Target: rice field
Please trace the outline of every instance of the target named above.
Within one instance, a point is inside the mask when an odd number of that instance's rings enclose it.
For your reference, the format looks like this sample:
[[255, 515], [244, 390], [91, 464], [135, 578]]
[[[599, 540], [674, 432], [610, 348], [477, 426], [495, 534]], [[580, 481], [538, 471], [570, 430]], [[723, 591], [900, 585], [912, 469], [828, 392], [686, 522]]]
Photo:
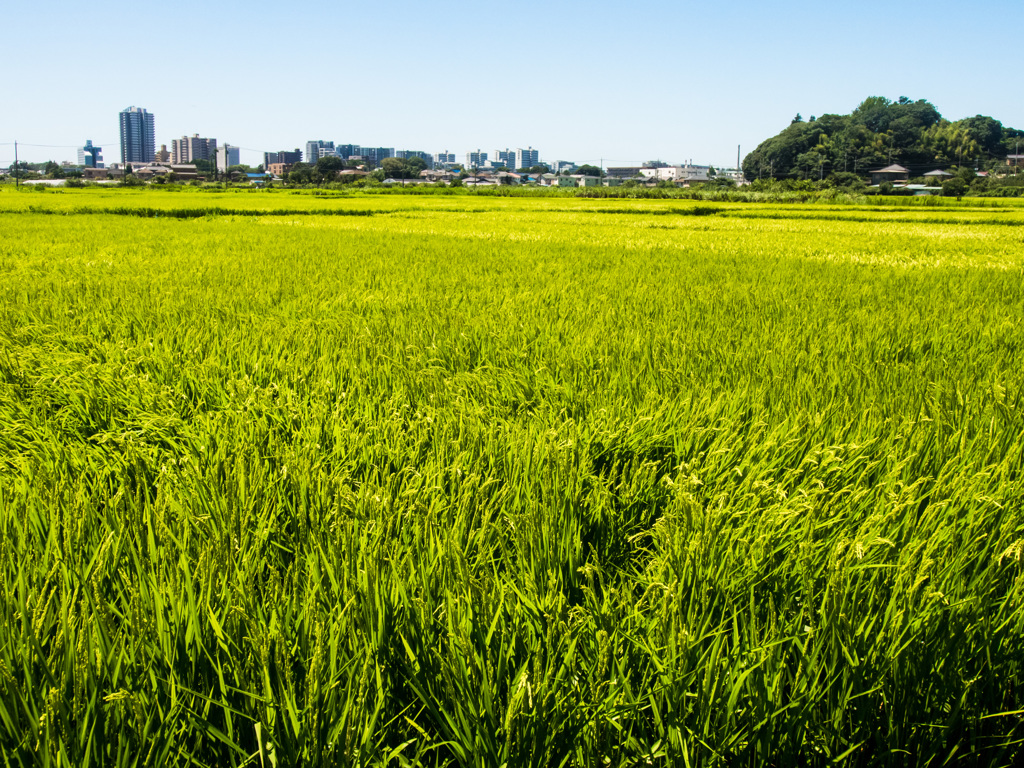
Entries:
[[93, 189], [20, 193], [0, 187], [0, 751], [7, 766], [558, 766], [1019, 765], [1024, 759], [1024, 207], [1011, 200], [976, 204], [835, 206], [458, 195], [350, 195]]

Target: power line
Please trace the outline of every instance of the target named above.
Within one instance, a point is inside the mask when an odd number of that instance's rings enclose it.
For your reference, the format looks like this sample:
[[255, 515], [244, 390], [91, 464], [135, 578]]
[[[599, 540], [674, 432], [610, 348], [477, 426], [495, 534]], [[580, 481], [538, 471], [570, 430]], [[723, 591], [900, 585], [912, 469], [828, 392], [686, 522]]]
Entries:
[[[74, 145], [62, 145], [40, 144], [36, 144], [25, 142], [16, 142], [18, 145], [23, 146], [41, 148], [71, 148], [76, 149], [82, 146], [78, 144]], [[3, 142], [0, 146], [13, 146], [15, 142]], [[117, 143], [112, 141], [108, 142], [104, 141], [105, 142], [99, 142], [100, 145], [109, 145]]]

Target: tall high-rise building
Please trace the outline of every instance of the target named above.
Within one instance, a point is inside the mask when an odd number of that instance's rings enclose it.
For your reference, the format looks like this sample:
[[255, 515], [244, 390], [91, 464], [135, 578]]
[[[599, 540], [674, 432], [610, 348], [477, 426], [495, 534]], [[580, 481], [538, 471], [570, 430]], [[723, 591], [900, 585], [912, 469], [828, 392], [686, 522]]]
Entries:
[[131, 106], [119, 113], [121, 153], [122, 164], [136, 162], [140, 163], [153, 162], [155, 153], [155, 132], [154, 115], [142, 108]]
[[91, 140], [87, 140], [83, 147], [78, 148], [77, 152], [78, 156], [78, 164], [85, 167], [98, 168], [103, 168], [104, 166], [102, 155], [102, 148], [93, 145]]
[[200, 160], [215, 160], [217, 153], [217, 139], [201, 138], [197, 133], [190, 137], [184, 136], [180, 139], [172, 140], [172, 164], [188, 164]]
[[539, 151], [530, 147], [527, 149], [517, 148], [515, 155], [515, 168], [529, 168], [539, 164]]
[[474, 152], [473, 151], [466, 153], [466, 161], [465, 166], [467, 169], [472, 168], [478, 168], [482, 167], [487, 163], [488, 155], [486, 152], [481, 152], [479, 149]]
[[434, 159], [435, 166], [442, 166], [453, 165], [457, 163], [455, 153], [449, 153], [446, 149], [442, 152], [435, 154]]

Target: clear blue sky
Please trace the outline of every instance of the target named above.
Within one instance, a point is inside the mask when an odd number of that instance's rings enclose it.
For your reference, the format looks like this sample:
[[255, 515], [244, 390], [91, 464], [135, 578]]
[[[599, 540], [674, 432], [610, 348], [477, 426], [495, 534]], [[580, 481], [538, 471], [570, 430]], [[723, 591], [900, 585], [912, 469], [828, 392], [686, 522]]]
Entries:
[[625, 164], [652, 159], [734, 165], [738, 144], [745, 153], [786, 126], [795, 114], [849, 113], [866, 96], [928, 98], [948, 120], [987, 113], [1009, 126], [1024, 128], [1024, 106], [1016, 79], [1024, 58], [1019, 37], [1024, 11], [1020, 0], [996, 0], [972, 5], [944, 0], [865, 0], [859, 3], [637, 0], [633, 3], [567, 0], [474, 3], [446, 0], [428, 4], [397, 0], [352, 4], [312, 1], [291, 5], [261, 0], [212, 4], [187, 0], [160, 5], [119, 0], [78, 1], [11, 2], [4, 12], [3, 76], [0, 80], [0, 166], [13, 161], [12, 140], [24, 144], [19, 157], [32, 161], [75, 159], [74, 147], [89, 139], [102, 144], [106, 162], [119, 161], [117, 113], [132, 104], [155, 113], [158, 145], [193, 132], [243, 147], [242, 162], [258, 164], [263, 151], [301, 147], [310, 139], [428, 151], [536, 147], [542, 159]]

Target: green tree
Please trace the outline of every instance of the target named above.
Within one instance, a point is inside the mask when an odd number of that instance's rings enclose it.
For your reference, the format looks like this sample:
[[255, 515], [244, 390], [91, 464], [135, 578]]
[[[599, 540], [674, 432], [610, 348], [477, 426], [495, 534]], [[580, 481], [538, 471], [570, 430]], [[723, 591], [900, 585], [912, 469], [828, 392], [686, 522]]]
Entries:
[[942, 190], [943, 196], [951, 197], [955, 196], [959, 201], [966, 192], [969, 185], [959, 176], [955, 176], [954, 178], [948, 179], [942, 184]]
[[427, 162], [422, 158], [417, 156], [409, 158], [405, 161], [407, 169], [411, 177], [417, 177], [420, 172], [427, 169]]
[[991, 117], [979, 115], [958, 121], [959, 126], [963, 129], [965, 133], [980, 151], [990, 156], [996, 156], [1002, 154], [1003, 145], [1004, 128], [1001, 122]]
[[837, 171], [832, 173], [825, 179], [828, 186], [850, 192], [862, 191], [866, 185], [862, 178], [857, 173]]
[[17, 179], [25, 178], [29, 170], [29, 166], [27, 162], [21, 161], [16, 164], [12, 162], [9, 167], [9, 172], [11, 177]]
[[709, 181], [705, 183], [705, 187], [712, 189], [730, 189], [736, 187], [736, 182], [727, 177], [718, 176], [709, 178]]
[[299, 162], [294, 164], [291, 170], [286, 176], [289, 183], [301, 185], [310, 184], [314, 182], [315, 168], [306, 163]]
[[385, 174], [385, 178], [390, 178], [403, 179], [408, 178], [408, 169], [405, 161], [398, 158], [384, 158], [381, 162], [381, 168]]
[[581, 175], [602, 177], [606, 174], [598, 167], [587, 164], [577, 167], [577, 173]]
[[315, 180], [319, 183], [324, 183], [336, 180], [338, 172], [345, 169], [345, 161], [341, 158], [334, 155], [330, 155], [318, 159], [314, 168], [315, 172]]
[[955, 178], [959, 178], [968, 187], [977, 180], [977, 172], [971, 167], [967, 166], [958, 168]]

